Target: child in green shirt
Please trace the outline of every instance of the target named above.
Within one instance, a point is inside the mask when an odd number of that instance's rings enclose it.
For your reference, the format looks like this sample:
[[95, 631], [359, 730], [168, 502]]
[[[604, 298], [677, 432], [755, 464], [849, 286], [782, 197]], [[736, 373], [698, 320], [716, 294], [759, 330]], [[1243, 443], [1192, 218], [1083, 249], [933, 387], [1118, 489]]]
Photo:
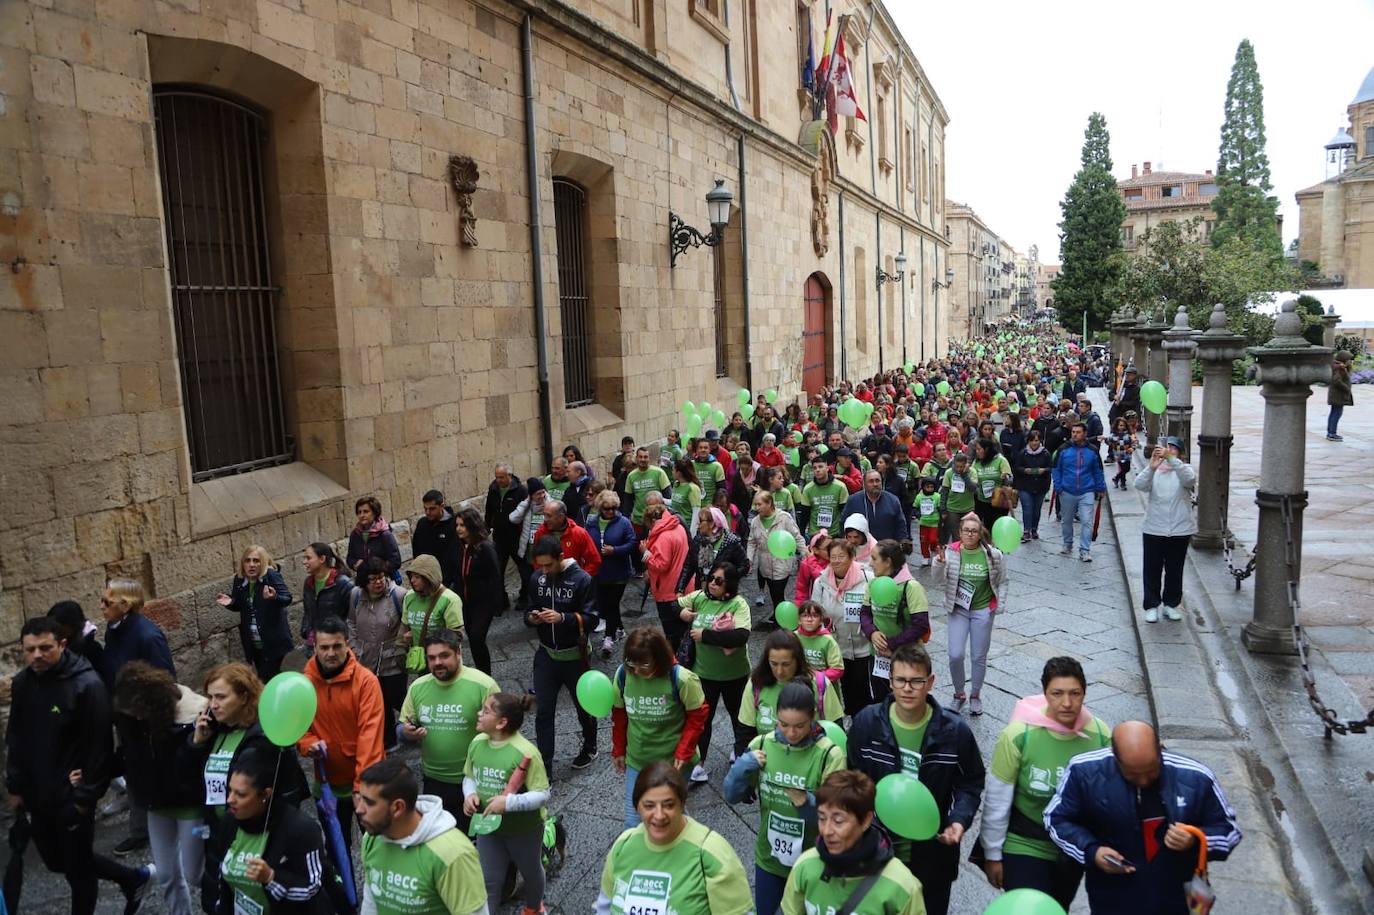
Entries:
[[919, 520], [921, 554], [923, 558], [922, 565], [929, 567], [932, 563], [932, 558], [939, 555], [941, 550], [940, 529], [943, 499], [938, 489], [939, 481], [932, 477], [921, 477], [920, 494], [916, 497], [915, 510]]

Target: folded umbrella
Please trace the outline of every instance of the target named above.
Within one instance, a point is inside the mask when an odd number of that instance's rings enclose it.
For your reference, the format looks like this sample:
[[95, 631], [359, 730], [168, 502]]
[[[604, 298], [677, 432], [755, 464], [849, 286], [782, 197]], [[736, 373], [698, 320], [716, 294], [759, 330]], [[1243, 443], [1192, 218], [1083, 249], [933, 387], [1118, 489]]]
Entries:
[[352, 861], [338, 818], [337, 809], [338, 803], [328, 782], [325, 773], [323, 756], [315, 758], [315, 767], [320, 794], [315, 803], [319, 819], [326, 841], [326, 848], [350, 905], [356, 908], [358, 904], [357, 892], [353, 876]]
[[24, 856], [30, 841], [31, 825], [26, 813], [19, 811], [9, 831], [8, 843], [11, 854], [3, 877], [3, 902], [10, 912], [18, 913], [23, 881]]

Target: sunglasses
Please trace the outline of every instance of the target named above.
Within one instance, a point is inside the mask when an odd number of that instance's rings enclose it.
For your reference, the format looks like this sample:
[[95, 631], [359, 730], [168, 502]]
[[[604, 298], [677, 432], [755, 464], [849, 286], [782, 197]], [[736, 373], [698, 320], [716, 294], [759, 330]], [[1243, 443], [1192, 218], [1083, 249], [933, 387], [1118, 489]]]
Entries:
[[708, 579], [712, 583], [724, 585], [726, 582], [726, 578], [718, 576], [713, 576]]

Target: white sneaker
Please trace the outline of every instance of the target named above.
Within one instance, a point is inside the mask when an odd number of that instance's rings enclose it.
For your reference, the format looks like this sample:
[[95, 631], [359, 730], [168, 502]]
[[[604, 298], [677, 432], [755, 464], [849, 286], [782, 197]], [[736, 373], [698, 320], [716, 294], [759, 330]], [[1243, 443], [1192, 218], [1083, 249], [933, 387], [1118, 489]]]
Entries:
[[1150, 623], [1157, 623], [1159, 616], [1157, 608], [1149, 608], [1144, 613], [1145, 622]]
[[1073, 552], [1073, 548], [1072, 545], [1067, 545], [1062, 547], [1060, 551], [1060, 555], [1065, 556], [1071, 556]]
[[1182, 616], [1178, 609], [1167, 605], [1162, 607], [1165, 618], [1171, 621], [1180, 621]]
[[689, 777], [689, 781], [693, 783], [704, 783], [709, 782], [709, 775], [706, 769], [700, 765], [696, 765], [693, 769]]
[[924, 557], [921, 563], [922, 567], [931, 567], [933, 561], [931, 557]]
[[597, 626], [594, 630], [594, 633], [603, 633], [605, 630], [605, 622], [604, 618], [599, 621]]
[[759, 597], [755, 599], [754, 604], [755, 607], [760, 607], [764, 606], [764, 601], [763, 597]]
[[602, 641], [600, 648], [600, 653], [604, 659], [609, 659], [613, 652], [615, 645], [615, 641], [611, 636], [606, 636]]

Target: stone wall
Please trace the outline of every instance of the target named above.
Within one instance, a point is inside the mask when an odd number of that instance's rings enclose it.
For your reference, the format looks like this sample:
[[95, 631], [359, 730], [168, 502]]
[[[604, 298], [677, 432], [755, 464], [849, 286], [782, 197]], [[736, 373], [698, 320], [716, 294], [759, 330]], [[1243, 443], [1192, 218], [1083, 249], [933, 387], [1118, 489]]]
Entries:
[[[8, 345], [0, 371], [9, 403], [0, 427], [0, 525], [11, 543], [0, 555], [0, 645], [13, 644], [21, 621], [70, 596], [91, 609], [107, 576], [132, 574], [158, 596], [147, 612], [166, 629], [190, 682], [203, 666], [239, 652], [233, 621], [212, 603], [249, 543], [264, 544], [296, 587], [302, 547], [347, 536], [357, 495], [377, 493], [390, 519], [417, 515], [420, 493], [437, 486], [458, 501], [484, 492], [493, 459], [510, 459], [522, 475], [542, 470], [518, 7], [496, 0], [185, 0], [102, 0], [99, 6], [31, 1], [0, 4], [0, 257], [0, 336]], [[800, 392], [802, 284], [818, 270], [834, 290], [834, 374], [866, 375], [878, 369], [878, 312], [873, 270], [906, 245], [907, 334], [883, 327], [885, 366], [949, 340], [947, 307], [936, 326], [930, 280], [943, 274], [943, 109], [909, 50], [880, 15], [865, 58], [854, 61], [861, 89], [874, 61], [892, 61], [892, 108], [920, 139], [908, 187], [895, 124], [887, 139], [896, 167], [874, 176], [868, 145], [839, 139], [825, 250], [819, 257], [811, 228], [815, 149], [798, 144], [803, 118], [791, 56], [771, 47], [799, 27], [791, 4], [746, 4], [752, 19], [728, 24], [737, 91], [747, 71], [751, 87], [737, 111], [723, 77], [721, 36], [684, 1], [576, 3], [533, 0], [538, 172], [554, 447], [575, 441], [587, 455], [611, 455], [626, 431], [645, 441], [662, 437], [685, 398], [732, 404], [739, 385], [779, 389], [785, 403]], [[267, 224], [278, 297], [276, 348], [294, 463], [196, 482], [187, 449], [151, 88], [189, 84], [242, 102], [264, 113]], [[556, 176], [575, 181], [588, 192], [587, 237], [597, 403], [565, 410], [552, 180]], [[668, 267], [668, 209], [705, 230], [705, 192], [723, 177], [741, 202], [738, 167], [742, 135], [748, 200], [727, 229], [727, 377], [715, 378], [712, 252], [694, 248]], [[451, 154], [471, 156], [478, 168], [476, 247], [460, 245], [458, 201], [446, 171]], [[750, 349], [744, 349], [743, 257], [748, 254]], [[866, 326], [857, 326], [853, 308], [861, 288], [869, 300]], [[857, 247], [867, 252], [862, 274], [849, 261]], [[838, 245], [843, 194], [845, 248]]]

